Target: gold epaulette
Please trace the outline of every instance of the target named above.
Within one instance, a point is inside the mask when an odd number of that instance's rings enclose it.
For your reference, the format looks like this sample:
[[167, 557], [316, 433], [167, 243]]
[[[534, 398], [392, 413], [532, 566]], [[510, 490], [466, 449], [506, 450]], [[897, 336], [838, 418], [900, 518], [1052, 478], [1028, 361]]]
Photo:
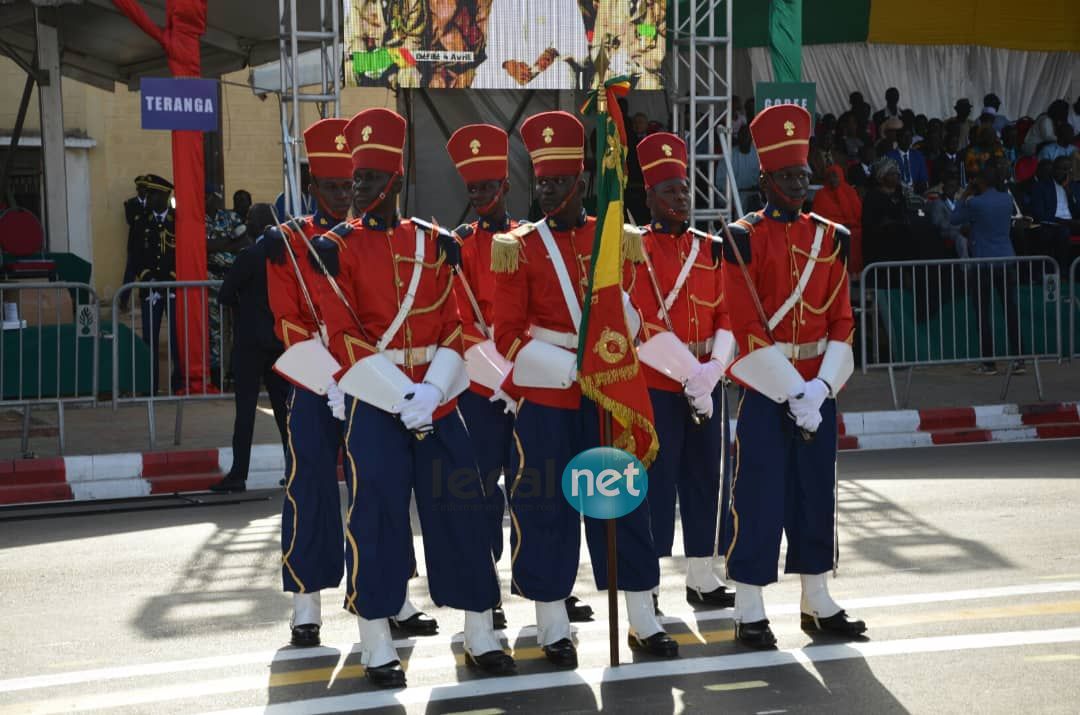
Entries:
[[631, 224], [624, 224], [621, 247], [623, 260], [636, 264], [645, 262], [645, 258], [643, 244], [643, 234], [641, 229]]
[[524, 223], [507, 232], [494, 234], [491, 257], [491, 271], [498, 273], [513, 273], [518, 270], [522, 248], [520, 239], [534, 230], [534, 226], [528, 223]]

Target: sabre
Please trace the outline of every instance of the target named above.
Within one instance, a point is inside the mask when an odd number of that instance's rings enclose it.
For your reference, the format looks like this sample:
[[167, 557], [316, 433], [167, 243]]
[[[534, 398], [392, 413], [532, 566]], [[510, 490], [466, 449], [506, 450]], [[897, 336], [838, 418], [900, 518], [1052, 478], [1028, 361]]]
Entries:
[[[727, 245], [730, 245], [734, 256], [749, 290], [754, 306], [766, 335], [770, 342], [775, 344], [776, 341], [770, 328], [768, 319], [752, 278], [737, 243], [731, 235], [727, 222], [721, 216], [719, 220]], [[805, 443], [813, 440], [815, 433], [800, 427], [800, 433]], [[796, 396], [796, 399], [801, 398], [802, 394]]]
[[[648, 275], [656, 298], [658, 302], [662, 318], [668, 331], [674, 333], [673, 324], [668, 310], [648, 251], [643, 242], [641, 247]], [[701, 425], [703, 422], [703, 415], [696, 410], [689, 398], [684, 392], [690, 408], [691, 418], [695, 425]]]
[[[462, 286], [481, 331], [488, 340], [493, 339], [493, 335], [491, 330], [484, 319], [479, 303], [463, 269], [460, 261], [456, 264], [451, 264], [451, 269], [455, 277], [460, 280]], [[468, 227], [471, 233], [462, 237], [458, 232], [458, 228], [449, 233], [454, 240], [462, 240], [471, 235], [472, 227]]]

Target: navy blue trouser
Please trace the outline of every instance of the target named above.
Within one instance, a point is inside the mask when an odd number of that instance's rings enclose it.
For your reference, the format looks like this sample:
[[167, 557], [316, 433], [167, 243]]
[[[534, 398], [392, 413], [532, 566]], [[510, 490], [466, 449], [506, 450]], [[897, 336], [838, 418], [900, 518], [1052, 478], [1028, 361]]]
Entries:
[[508, 468], [513, 432], [514, 416], [505, 412], [505, 404], [502, 400], [492, 404], [485, 396], [467, 390], [458, 397], [458, 405], [467, 428], [476, 454], [476, 459], [483, 481], [490, 521], [491, 550], [495, 561], [500, 561], [503, 550], [503, 517], [505, 510], [505, 497], [498, 485], [500, 475], [511, 476]]
[[677, 494], [680, 508], [684, 553], [688, 557], [711, 557], [715, 552], [717, 536], [717, 518], [720, 511], [722, 482], [724, 475], [721, 462], [723, 440], [726, 436], [721, 407], [725, 399], [724, 389], [719, 385], [713, 393], [714, 415], [700, 425], [693, 424], [689, 403], [684, 393], [649, 389], [660, 446], [656, 460], [648, 470], [649, 486], [647, 498], [649, 502], [652, 532], [657, 557], [671, 556], [675, 529], [675, 506]]
[[835, 528], [837, 417], [835, 400], [827, 399], [821, 409], [822, 423], [811, 441], [804, 440], [784, 404], [778, 404], [752, 390], [743, 390], [738, 408], [732, 484], [727, 562], [728, 575], [735, 581], [763, 586], [777, 581], [777, 568], [782, 532], [787, 536], [786, 573], [817, 574], [832, 570], [836, 560]]
[[285, 591], [308, 593], [339, 586], [343, 574], [344, 560], [340, 499], [337, 472], [338, 455], [342, 446], [342, 422], [332, 416], [326, 398], [294, 385], [288, 404], [286, 455], [286, 484], [282, 515], [283, 586]]
[[[570, 595], [577, 575], [580, 548], [581, 516], [567, 501], [562, 493], [561, 480], [564, 468], [576, 454], [599, 445], [599, 420], [596, 406], [591, 400], [583, 399], [579, 410], [541, 406], [526, 400], [521, 403], [515, 423], [515, 476], [508, 495], [513, 529], [511, 533], [513, 593], [533, 600], [547, 602], [565, 599]], [[659, 568], [650, 532], [648, 506], [643, 502], [638, 508], [616, 521], [618, 589], [632, 591], [650, 590], [659, 584]], [[607, 589], [607, 543], [605, 521], [585, 517], [585, 530], [595, 581], [599, 589]]]
[[499, 586], [490, 547], [490, 530], [485, 520], [486, 500], [471, 443], [462, 419], [456, 410], [435, 421], [433, 434], [420, 441], [405, 428], [398, 417], [347, 396], [346, 448], [345, 470], [350, 502], [346, 519], [347, 610], [370, 620], [397, 615], [406, 596], [407, 582], [415, 570], [410, 519], [410, 494], [415, 494], [422, 534], [429, 592], [436, 605], [478, 612], [494, 607], [500, 601]]

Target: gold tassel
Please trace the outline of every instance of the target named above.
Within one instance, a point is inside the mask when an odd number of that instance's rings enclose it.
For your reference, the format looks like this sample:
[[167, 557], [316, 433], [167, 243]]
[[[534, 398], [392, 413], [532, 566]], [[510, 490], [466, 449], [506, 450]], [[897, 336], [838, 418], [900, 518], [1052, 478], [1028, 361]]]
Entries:
[[645, 262], [645, 258], [641, 231], [635, 226], [628, 224], [624, 224], [621, 249], [623, 260], [636, 264]]
[[514, 273], [518, 270], [520, 259], [521, 246], [517, 237], [511, 233], [501, 233], [494, 235], [491, 254], [491, 271], [498, 273]]

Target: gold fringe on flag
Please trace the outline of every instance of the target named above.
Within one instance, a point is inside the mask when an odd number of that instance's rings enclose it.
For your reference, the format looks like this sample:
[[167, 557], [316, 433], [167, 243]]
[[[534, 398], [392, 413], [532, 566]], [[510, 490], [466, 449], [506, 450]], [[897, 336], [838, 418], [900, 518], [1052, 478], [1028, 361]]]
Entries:
[[644, 263], [645, 259], [642, 234], [639, 228], [630, 224], [624, 224], [621, 249], [623, 260], [636, 264], [640, 263]]

